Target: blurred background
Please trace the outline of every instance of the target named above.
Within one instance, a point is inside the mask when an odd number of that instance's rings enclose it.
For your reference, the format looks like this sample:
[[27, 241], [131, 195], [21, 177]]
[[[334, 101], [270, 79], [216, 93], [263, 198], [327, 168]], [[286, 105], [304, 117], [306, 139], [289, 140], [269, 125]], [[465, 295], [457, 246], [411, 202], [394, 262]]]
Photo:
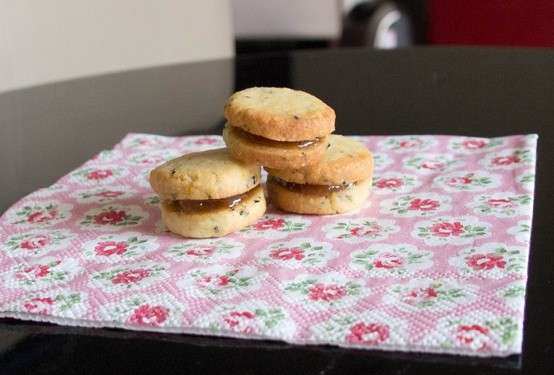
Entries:
[[195, 1], [173, 0], [94, 0], [0, 0], [0, 92], [28, 86], [86, 76], [168, 64], [224, 58], [240, 55], [302, 49], [323, 48], [332, 49], [348, 47], [399, 48], [414, 45], [471, 45], [537, 47], [554, 47], [554, 0], [544, 0], [286, 0], [261, 1], [253, 0], [215, 0]]
[[[104, 148], [109, 149], [129, 131], [171, 135], [198, 134], [219, 134], [224, 122], [221, 109], [227, 97], [235, 90], [254, 85], [275, 85], [301, 88], [320, 96], [337, 110], [344, 134], [374, 133], [366, 120], [385, 125], [391, 134], [420, 132], [421, 123], [441, 129], [443, 117], [451, 118], [445, 131], [463, 133], [467, 121], [506, 124], [503, 129], [506, 133], [510, 124], [526, 123], [530, 114], [548, 119], [552, 109], [550, 69], [544, 67], [550, 57], [537, 57], [537, 62], [515, 58], [510, 47], [537, 47], [527, 54], [545, 54], [545, 49], [554, 47], [554, 0], [201, 0], [0, 0], [0, 208], [0, 212], [25, 194], [48, 185]], [[411, 46], [494, 46], [502, 49], [411, 48]], [[459, 91], [467, 89], [466, 108], [461, 105]], [[518, 96], [532, 85], [535, 97]], [[517, 99], [521, 106], [505, 105]]]

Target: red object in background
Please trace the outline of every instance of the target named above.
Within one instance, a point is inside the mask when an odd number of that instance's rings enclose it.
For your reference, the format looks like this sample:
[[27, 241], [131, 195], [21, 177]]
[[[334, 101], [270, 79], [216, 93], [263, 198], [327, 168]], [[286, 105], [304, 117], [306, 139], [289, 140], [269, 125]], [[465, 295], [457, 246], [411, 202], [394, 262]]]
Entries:
[[428, 41], [433, 44], [495, 45], [547, 47], [554, 47], [554, 0], [428, 0]]

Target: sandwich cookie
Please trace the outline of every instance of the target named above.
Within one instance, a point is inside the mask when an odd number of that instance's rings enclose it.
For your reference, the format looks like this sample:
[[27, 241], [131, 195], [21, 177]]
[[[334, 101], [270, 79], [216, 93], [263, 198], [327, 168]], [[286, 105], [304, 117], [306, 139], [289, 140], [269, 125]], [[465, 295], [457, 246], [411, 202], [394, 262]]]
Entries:
[[267, 187], [270, 201], [282, 210], [302, 214], [336, 214], [351, 211], [361, 206], [369, 195], [373, 170], [373, 159], [371, 153], [362, 144], [347, 137], [336, 135], [330, 135], [328, 139], [328, 146], [321, 161], [316, 164], [302, 168], [281, 170], [269, 168], [265, 168], [268, 173]]
[[316, 163], [321, 159], [327, 144], [327, 136], [335, 130], [335, 111], [319, 99], [305, 92], [286, 88], [254, 87], [234, 93], [225, 104], [224, 113], [227, 123], [223, 132], [223, 137], [231, 155], [238, 159], [277, 169], [297, 168]]
[[187, 237], [199, 238], [220, 237], [240, 229], [253, 223], [265, 213], [266, 203], [260, 181], [260, 167], [253, 163], [247, 163], [233, 159], [225, 149], [216, 149], [202, 152], [191, 153], [169, 161], [151, 171], [150, 176], [150, 183], [154, 191], [160, 195], [162, 220], [171, 232]]

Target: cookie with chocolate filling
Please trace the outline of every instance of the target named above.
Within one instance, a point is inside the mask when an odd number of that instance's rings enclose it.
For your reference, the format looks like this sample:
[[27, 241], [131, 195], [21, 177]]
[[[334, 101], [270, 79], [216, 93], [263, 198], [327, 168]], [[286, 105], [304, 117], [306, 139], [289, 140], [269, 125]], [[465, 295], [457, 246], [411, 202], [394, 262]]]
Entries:
[[161, 197], [161, 206], [162, 220], [170, 231], [183, 236], [197, 238], [220, 237], [240, 229], [253, 223], [265, 213], [266, 205], [263, 190], [260, 184], [260, 167], [252, 163], [242, 162], [231, 157], [225, 148], [201, 152], [191, 153], [169, 161], [154, 169], [150, 174], [150, 183], [153, 189]]
[[296, 168], [316, 163], [323, 155], [327, 142], [327, 136], [335, 130], [335, 112], [321, 100], [305, 92], [284, 88], [262, 87], [254, 87], [237, 92], [230, 97], [225, 105], [224, 113], [227, 121], [223, 134], [224, 140], [231, 154], [239, 159], [277, 169]]
[[369, 195], [373, 170], [373, 159], [371, 153], [360, 143], [347, 137], [336, 135], [330, 135], [327, 148], [322, 159], [316, 164], [301, 168], [287, 169], [282, 170], [270, 168], [265, 168], [269, 174], [267, 184], [270, 201], [282, 210], [302, 214], [336, 214], [351, 211], [361, 206]]

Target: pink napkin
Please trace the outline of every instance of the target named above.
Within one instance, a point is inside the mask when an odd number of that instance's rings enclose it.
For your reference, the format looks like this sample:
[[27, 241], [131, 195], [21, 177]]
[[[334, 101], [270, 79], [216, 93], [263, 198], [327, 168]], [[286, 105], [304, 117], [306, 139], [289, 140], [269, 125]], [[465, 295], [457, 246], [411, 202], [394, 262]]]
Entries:
[[286, 214], [272, 209], [253, 226], [223, 238], [200, 240], [184, 239], [166, 232], [160, 220], [157, 197], [150, 189], [146, 176], [155, 165], [184, 153], [223, 146], [220, 136], [170, 137], [130, 133], [112, 150], [104, 151], [48, 188], [36, 191], [15, 204], [0, 219], [0, 316], [70, 325], [279, 340], [297, 344], [325, 344], [370, 349], [429, 352], [485, 356], [504, 356], [521, 352], [523, 314], [534, 187], [536, 135], [514, 136], [490, 139], [444, 136], [355, 137], [375, 153], [375, 172], [372, 197], [357, 213], [323, 217]]

